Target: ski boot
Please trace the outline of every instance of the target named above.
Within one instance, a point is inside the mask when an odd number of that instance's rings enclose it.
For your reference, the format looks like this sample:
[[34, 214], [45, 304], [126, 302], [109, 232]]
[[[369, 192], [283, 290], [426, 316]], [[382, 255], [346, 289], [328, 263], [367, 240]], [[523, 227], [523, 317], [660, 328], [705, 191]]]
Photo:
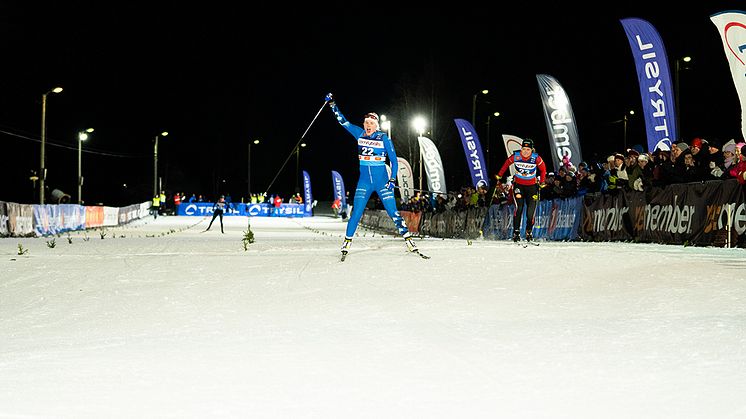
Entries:
[[520, 232], [518, 231], [514, 231], [512, 238], [512, 240], [514, 243], [518, 243], [520, 240]]
[[345, 255], [348, 253], [351, 246], [352, 238], [345, 237], [341, 250], [342, 254]]
[[533, 240], [532, 233], [528, 232], [527, 232], [525, 237], [527, 242], [531, 242]]
[[416, 245], [414, 242], [412, 237], [411, 236], [407, 236], [406, 238], [405, 236], [405, 243], [409, 252], [417, 252], [418, 250]]

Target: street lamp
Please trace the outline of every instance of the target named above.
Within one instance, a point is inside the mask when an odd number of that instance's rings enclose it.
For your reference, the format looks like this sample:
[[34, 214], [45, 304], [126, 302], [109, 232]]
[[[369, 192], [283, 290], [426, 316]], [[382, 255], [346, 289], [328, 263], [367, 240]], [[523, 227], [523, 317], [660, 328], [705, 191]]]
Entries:
[[248, 147], [248, 171], [247, 175], [248, 193], [248, 201], [246, 202], [250, 202], [251, 198], [251, 185], [250, 181], [251, 173], [251, 151], [252, 143], [255, 144], [259, 144], [261, 140], [257, 139], [256, 140], [250, 141], [249, 140]]
[[42, 110], [41, 133], [40, 171], [39, 175], [40, 183], [40, 204], [43, 205], [45, 200], [45, 180], [46, 176], [45, 159], [46, 129], [46, 107], [47, 95], [50, 93], [59, 93], [63, 91], [63, 88], [58, 86], [46, 92], [42, 96]]
[[624, 150], [626, 153], [627, 147], [627, 132], [628, 132], [627, 128], [629, 117], [630, 115], [634, 115], [634, 110], [629, 110], [627, 114], [626, 112], [623, 118], [623, 140]]
[[498, 117], [500, 116], [500, 112], [494, 112], [489, 115], [488, 116], [486, 124], [487, 125], [486, 136], [487, 136], [486, 141], [486, 165], [488, 169], [490, 166], [490, 158], [489, 160], [490, 152], [490, 122], [493, 116], [494, 117]]
[[[687, 56], [683, 56], [685, 57], [676, 58], [675, 63], [675, 103], [676, 111], [675, 109], [676, 121], [676, 127], [679, 138], [684, 138], [681, 134], [680, 127], [680, 93], [679, 89], [680, 85], [680, 72], [682, 69], [686, 69], [690, 68], [681, 63], [690, 63], [693, 57]], [[672, 141], [676, 141], [679, 139], [672, 139]]]
[[296, 148], [296, 175], [295, 180], [296, 178], [295, 191], [296, 193], [300, 192], [299, 183], [299, 158], [300, 148], [302, 147], [306, 147], [306, 143], [302, 143], [297, 147]]
[[477, 98], [480, 93], [486, 96], [489, 92], [489, 90], [485, 89], [478, 92], [473, 95], [472, 112], [472, 121], [471, 121], [474, 126], [476, 126], [476, 108]]
[[77, 193], [78, 197], [78, 205], [82, 205], [82, 187], [83, 183], [82, 168], [82, 142], [88, 139], [88, 134], [93, 132], [95, 130], [93, 128], [89, 128], [84, 131], [78, 132], [78, 189]]
[[[412, 126], [418, 134], [418, 138], [423, 136], [427, 123], [423, 116], [416, 116], [412, 122]], [[422, 177], [423, 167], [422, 154], [421, 147], [419, 147], [419, 142], [418, 140], [419, 156], [419, 189], [422, 190]]]
[[158, 163], [158, 153], [159, 135], [164, 137], [168, 135], [168, 132], [165, 131], [160, 134], [155, 136], [154, 147], [154, 169], [153, 190], [153, 194], [151, 198], [155, 197], [158, 193], [158, 169], [157, 171]]
[[392, 139], [391, 130], [391, 121], [387, 119], [386, 115], [382, 114], [381, 117], [381, 129], [383, 129], [387, 134], [390, 139]]

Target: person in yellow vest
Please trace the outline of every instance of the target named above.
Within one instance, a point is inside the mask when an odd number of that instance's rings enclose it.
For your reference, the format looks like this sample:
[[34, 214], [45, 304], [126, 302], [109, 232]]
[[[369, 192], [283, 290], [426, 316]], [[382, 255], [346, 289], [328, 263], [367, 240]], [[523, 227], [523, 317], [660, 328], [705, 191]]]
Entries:
[[165, 192], [166, 191], [161, 191], [159, 197], [160, 201], [159, 212], [162, 216], [164, 214], [166, 209], [167, 203], [167, 198]]
[[160, 204], [161, 202], [160, 195], [156, 194], [152, 199], [152, 202], [151, 211], [154, 217], [154, 219], [156, 219], [160, 209]]

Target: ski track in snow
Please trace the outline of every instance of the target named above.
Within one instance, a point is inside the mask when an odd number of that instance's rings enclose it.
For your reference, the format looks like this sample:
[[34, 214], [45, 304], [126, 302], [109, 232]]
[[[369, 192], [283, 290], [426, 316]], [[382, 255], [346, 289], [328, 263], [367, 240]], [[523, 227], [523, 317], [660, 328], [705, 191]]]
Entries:
[[[101, 418], [162, 417], [362, 417], [679, 418], [746, 417], [746, 258], [743, 250], [622, 243], [545, 242], [525, 248], [503, 241], [426, 238], [415, 242], [429, 261], [407, 253], [403, 239], [359, 228], [346, 262], [338, 261], [346, 222], [322, 216], [300, 219], [251, 218], [255, 241], [245, 252], [241, 242], [248, 225], [246, 217], [224, 217], [225, 235], [216, 224], [202, 234], [209, 220], [186, 217], [146, 218], [120, 228], [107, 228], [104, 240], [97, 231], [69, 233], [56, 238], [56, 248], [46, 247], [50, 238], [0, 238], [0, 417]], [[18, 256], [18, 244], [29, 252]]]

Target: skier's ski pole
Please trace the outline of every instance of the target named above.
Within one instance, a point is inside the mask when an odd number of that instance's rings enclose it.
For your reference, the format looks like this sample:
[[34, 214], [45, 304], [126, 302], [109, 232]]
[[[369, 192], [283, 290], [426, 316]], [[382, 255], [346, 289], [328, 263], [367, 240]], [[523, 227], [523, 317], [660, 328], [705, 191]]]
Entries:
[[293, 149], [284, 162], [268, 186], [268, 187], [264, 190], [268, 192], [275, 181], [284, 168], [287, 163], [300, 145], [303, 139], [319, 115], [327, 104], [327, 101], [324, 101], [324, 103], [317, 113], [300, 138]]

